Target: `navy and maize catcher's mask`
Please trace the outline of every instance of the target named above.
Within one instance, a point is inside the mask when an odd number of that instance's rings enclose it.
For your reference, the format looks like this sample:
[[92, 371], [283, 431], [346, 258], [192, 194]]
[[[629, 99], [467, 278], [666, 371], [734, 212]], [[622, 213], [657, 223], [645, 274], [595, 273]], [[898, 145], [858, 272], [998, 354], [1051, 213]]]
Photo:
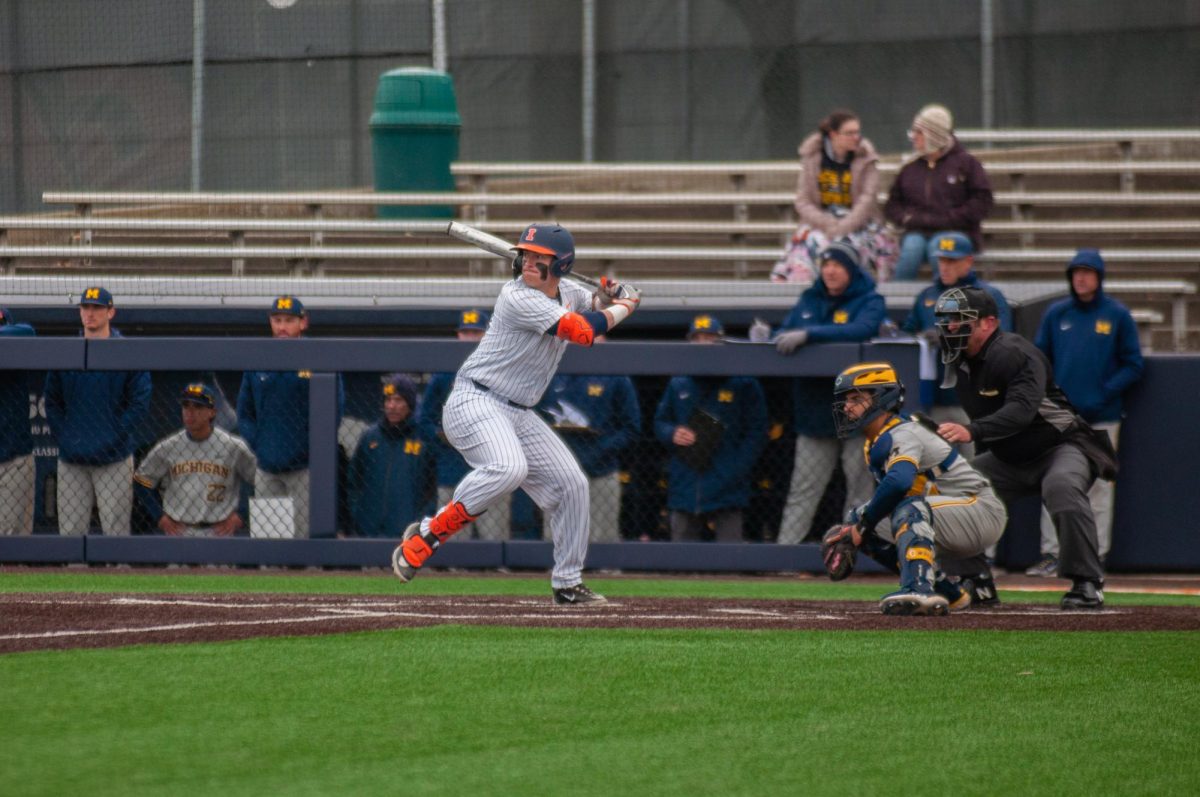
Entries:
[[560, 278], [565, 277], [571, 271], [575, 257], [575, 247], [572, 234], [561, 226], [553, 223], [535, 223], [528, 226], [523, 232], [514, 247], [518, 252], [513, 264], [514, 277], [520, 276], [523, 266], [523, 256], [526, 251], [549, 255], [553, 258], [549, 268], [549, 273]]
[[979, 319], [998, 315], [995, 300], [984, 290], [972, 287], [948, 289], [938, 298], [934, 311], [942, 363], [947, 365], [957, 362], [966, 350], [973, 330]]
[[[841, 440], [850, 437], [875, 418], [886, 412], [898, 413], [903, 405], [905, 388], [900, 382], [893, 366], [888, 362], [858, 363], [842, 371], [835, 379], [833, 413], [837, 435]], [[861, 402], [864, 395], [869, 396], [868, 405], [857, 418], [852, 416], [847, 408], [847, 404]]]

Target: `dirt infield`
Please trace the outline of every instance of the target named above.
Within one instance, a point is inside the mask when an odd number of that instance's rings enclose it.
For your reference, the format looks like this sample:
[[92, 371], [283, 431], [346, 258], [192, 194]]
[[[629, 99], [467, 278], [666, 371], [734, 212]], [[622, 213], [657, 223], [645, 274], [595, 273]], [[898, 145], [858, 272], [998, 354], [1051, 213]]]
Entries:
[[240, 594], [186, 595], [44, 593], [0, 594], [0, 652], [229, 640], [288, 635], [317, 635], [353, 631], [423, 627], [448, 624], [560, 628], [634, 628], [820, 630], [927, 630], [964, 629], [1084, 631], [1200, 630], [1200, 607], [1116, 607], [1101, 611], [1063, 612], [1056, 606], [1009, 603], [987, 611], [970, 611], [943, 618], [883, 617], [873, 603], [758, 600], [621, 598], [597, 608], [556, 607], [546, 598], [483, 596], [332, 596]]

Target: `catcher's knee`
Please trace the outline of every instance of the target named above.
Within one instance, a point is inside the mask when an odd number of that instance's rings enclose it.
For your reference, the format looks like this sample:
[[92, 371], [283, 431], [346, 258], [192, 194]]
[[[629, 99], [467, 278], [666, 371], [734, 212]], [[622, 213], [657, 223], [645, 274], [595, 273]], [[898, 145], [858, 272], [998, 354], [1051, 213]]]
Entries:
[[932, 510], [928, 503], [922, 498], [914, 497], [901, 502], [893, 511], [891, 517], [891, 526], [894, 539], [899, 543], [902, 535], [911, 532], [917, 538], [932, 544], [934, 537], [932, 522]]

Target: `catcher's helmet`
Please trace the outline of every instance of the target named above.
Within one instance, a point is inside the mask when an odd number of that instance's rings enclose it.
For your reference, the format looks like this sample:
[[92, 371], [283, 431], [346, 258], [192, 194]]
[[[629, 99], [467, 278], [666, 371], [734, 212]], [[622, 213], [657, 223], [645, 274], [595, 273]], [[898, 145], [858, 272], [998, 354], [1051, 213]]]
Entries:
[[[898, 412], [903, 404], [905, 390], [892, 365], [886, 362], [872, 362], [853, 365], [842, 371], [835, 379], [833, 410], [836, 431], [839, 438], [846, 438], [884, 412]], [[852, 418], [845, 409], [850, 393], [868, 393], [872, 398], [870, 406], [857, 418]]]
[[575, 257], [575, 250], [573, 238], [569, 231], [557, 224], [551, 223], [535, 223], [528, 226], [523, 232], [514, 248], [518, 250], [517, 260], [514, 264], [514, 272], [520, 273], [522, 252], [529, 251], [549, 255], [554, 258], [550, 266], [550, 273], [557, 277], [563, 277], [570, 273]]
[[972, 287], [947, 289], [938, 299], [934, 310], [942, 363], [949, 364], [956, 362], [966, 349], [971, 334], [978, 319], [997, 316], [998, 312], [996, 302], [988, 292], [980, 288]]

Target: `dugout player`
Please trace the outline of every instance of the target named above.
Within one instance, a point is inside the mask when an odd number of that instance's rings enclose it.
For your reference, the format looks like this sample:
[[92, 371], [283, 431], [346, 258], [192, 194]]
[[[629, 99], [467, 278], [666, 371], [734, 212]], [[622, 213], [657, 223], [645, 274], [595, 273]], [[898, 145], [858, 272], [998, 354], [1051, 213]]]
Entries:
[[243, 527], [244, 522], [237, 509], [242, 483], [251, 483], [255, 473], [255, 458], [244, 440], [214, 426], [217, 399], [212, 388], [202, 382], [185, 385], [179, 396], [183, 429], [163, 439], [144, 458], [134, 475], [136, 489], [148, 513], [162, 532], [172, 536], [231, 536]]
[[[309, 533], [309, 383], [311, 372], [303, 370], [297, 372], [261, 371], [244, 373], [238, 397], [238, 431], [257, 457], [258, 467], [254, 480], [255, 498], [286, 497], [292, 499], [295, 537], [307, 537]], [[269, 313], [272, 336], [279, 340], [292, 340], [302, 338], [309, 326], [309, 317], [300, 298], [281, 295], [273, 301]], [[337, 377], [337, 417], [333, 423], [340, 424], [344, 406], [344, 389], [340, 373]]]
[[514, 278], [501, 289], [490, 324], [478, 347], [461, 366], [442, 416], [446, 439], [459, 450], [473, 469], [456, 487], [452, 499], [433, 516], [410, 525], [392, 556], [393, 570], [403, 583], [411, 580], [442, 543], [502, 498], [521, 486], [547, 515], [551, 527], [555, 559], [551, 577], [554, 602], [559, 605], [601, 604], [606, 600], [583, 584], [581, 575], [589, 537], [589, 498], [587, 478], [567, 446], [534, 410], [552, 378], [568, 342], [586, 346], [628, 317], [641, 301], [637, 290], [606, 279], [594, 294], [576, 282], [563, 280], [571, 271], [575, 255], [573, 238], [565, 228], [551, 222], [528, 225], [515, 246]]
[[[136, 445], [136, 431], [147, 414], [153, 385], [148, 371], [54, 371], [47, 373], [44, 392], [47, 420], [59, 447], [57, 470], [57, 509], [60, 534], [78, 536], [88, 533], [93, 506], [97, 507], [102, 529], [105, 535], [127, 535], [131, 532], [133, 455]], [[83, 338], [90, 339], [121, 338], [120, 333], [110, 324], [116, 312], [112, 295], [104, 287], [88, 287], [81, 296], [79, 307]]]
[[827, 555], [832, 544], [846, 539], [900, 577], [900, 589], [880, 599], [882, 613], [892, 615], [941, 615], [969, 607], [972, 594], [939, 573], [937, 561], [944, 557], [964, 558], [978, 555], [1001, 538], [1007, 519], [1006, 509], [986, 479], [953, 447], [938, 435], [936, 422], [918, 415], [913, 418], [901, 412], [905, 390], [890, 362], [853, 364], [835, 379], [833, 413], [839, 438], [845, 439], [860, 432], [866, 437], [862, 451], [878, 487], [868, 502], [850, 512], [846, 524], [830, 530], [823, 541], [823, 557], [832, 578], [842, 578], [849, 574], [853, 561], [840, 572]]
[[[31, 534], [33, 526], [36, 471], [33, 454], [33, 443], [30, 425], [30, 386], [27, 371], [0, 370], [0, 535]], [[34, 336], [36, 331], [29, 324], [13, 322], [10, 312], [0, 307], [0, 338]]]
[[[1115, 456], [1105, 434], [1098, 436], [1072, 408], [1054, 381], [1048, 360], [1038, 348], [1017, 334], [1000, 331], [996, 305], [990, 294], [977, 288], [955, 288], [941, 295], [936, 306], [942, 357], [947, 366], [945, 386], [954, 386], [970, 420], [970, 424], [942, 423], [937, 431], [947, 441], [955, 444], [973, 441], [986, 451], [973, 461], [1007, 504], [1024, 494], [1039, 494], [1055, 523], [1061, 550], [1061, 575], [1072, 580], [1072, 587], [1061, 600], [1062, 609], [1098, 609], [1103, 607], [1103, 573], [1098, 551], [1097, 532], [1087, 492], [1097, 475], [1111, 479], [1115, 474]], [[967, 559], [942, 562], [946, 572], [968, 578], [980, 573], [991, 574], [982, 555]]]

